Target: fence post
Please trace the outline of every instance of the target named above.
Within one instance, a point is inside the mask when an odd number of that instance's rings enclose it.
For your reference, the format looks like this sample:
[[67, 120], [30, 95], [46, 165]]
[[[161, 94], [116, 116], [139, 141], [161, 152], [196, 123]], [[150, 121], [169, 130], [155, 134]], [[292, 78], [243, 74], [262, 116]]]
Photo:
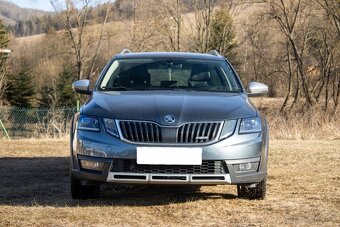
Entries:
[[60, 133], [59, 134], [60, 139], [62, 135], [62, 131], [52, 122], [52, 126], [56, 129], [58, 129], [56, 130]]
[[81, 101], [77, 100], [77, 112], [79, 112], [80, 108], [80, 102]]
[[2, 121], [0, 119], [0, 124], [8, 139], [8, 140], [12, 140], [11, 139]]

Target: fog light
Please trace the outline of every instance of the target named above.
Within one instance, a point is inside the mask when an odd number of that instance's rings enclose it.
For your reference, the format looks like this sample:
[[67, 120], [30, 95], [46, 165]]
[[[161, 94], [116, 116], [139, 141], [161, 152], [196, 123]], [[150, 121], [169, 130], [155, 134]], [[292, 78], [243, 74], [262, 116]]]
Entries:
[[259, 162], [252, 162], [250, 163], [245, 163], [234, 165], [235, 171], [238, 173], [242, 172], [246, 172], [257, 171]]
[[103, 162], [99, 162], [86, 160], [82, 160], [80, 162], [81, 164], [81, 168], [89, 170], [99, 171], [103, 171], [104, 167], [104, 163]]

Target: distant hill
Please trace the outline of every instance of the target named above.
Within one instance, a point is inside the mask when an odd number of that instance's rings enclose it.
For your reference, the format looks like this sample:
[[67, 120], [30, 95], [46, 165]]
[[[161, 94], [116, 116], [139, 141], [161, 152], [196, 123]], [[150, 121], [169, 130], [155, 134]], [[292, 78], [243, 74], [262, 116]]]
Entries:
[[22, 8], [13, 3], [2, 0], [0, 0], [0, 18], [5, 25], [8, 26], [8, 25], [15, 26], [16, 23], [20, 21], [26, 21], [31, 19], [48, 15], [50, 12], [39, 10], [24, 8]]
[[[39, 10], [24, 8], [22, 8], [13, 3], [4, 0], [0, 0], [0, 19], [9, 31], [17, 37], [29, 36], [63, 29], [63, 25], [58, 19], [54, 12], [50, 12]], [[111, 14], [108, 19], [108, 22], [118, 20], [130, 19], [133, 16], [134, 0], [115, 0], [111, 2], [112, 6]], [[106, 9], [106, 3], [90, 7], [87, 20], [94, 24], [100, 23], [104, 20]], [[181, 0], [182, 10], [181, 8], [182, 13], [188, 13], [194, 10], [193, 0]], [[198, 7], [203, 6], [204, 0], [197, 0]]]

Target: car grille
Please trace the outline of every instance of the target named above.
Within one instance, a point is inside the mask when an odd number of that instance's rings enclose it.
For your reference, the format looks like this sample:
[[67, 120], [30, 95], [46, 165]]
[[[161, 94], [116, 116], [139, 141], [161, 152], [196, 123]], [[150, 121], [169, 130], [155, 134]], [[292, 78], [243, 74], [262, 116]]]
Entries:
[[163, 127], [153, 122], [126, 121], [119, 121], [119, 125], [122, 137], [126, 140], [137, 143], [167, 143], [171, 144], [180, 143], [184, 144], [191, 143], [206, 143], [211, 142], [216, 140], [219, 134], [222, 124], [221, 122], [210, 122], [188, 123], [182, 125], [178, 127]]
[[112, 172], [131, 173], [140, 173], [163, 174], [224, 174], [228, 173], [228, 169], [224, 161], [202, 161], [202, 165], [138, 165], [135, 159], [115, 159], [113, 162], [113, 166], [111, 170]]
[[180, 126], [177, 132], [177, 143], [204, 143], [209, 142], [216, 139], [217, 136], [221, 125], [221, 123], [190, 123]]
[[126, 139], [133, 142], [150, 143], [161, 143], [162, 141], [162, 134], [161, 127], [155, 123], [149, 122], [141, 122], [125, 121], [121, 121], [119, 125], [123, 136]]

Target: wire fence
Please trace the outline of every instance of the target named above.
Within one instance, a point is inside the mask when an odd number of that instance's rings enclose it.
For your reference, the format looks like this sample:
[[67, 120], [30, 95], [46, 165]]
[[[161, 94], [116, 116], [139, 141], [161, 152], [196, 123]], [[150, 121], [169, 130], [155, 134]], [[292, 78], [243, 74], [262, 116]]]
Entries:
[[[76, 112], [78, 108], [57, 108], [53, 109], [47, 108], [29, 108], [7, 107], [0, 107], [0, 138], [10, 137], [11, 139], [30, 138], [52, 137], [53, 138], [61, 137], [69, 133], [71, 120], [73, 116]], [[7, 131], [8, 137], [6, 134]]]

